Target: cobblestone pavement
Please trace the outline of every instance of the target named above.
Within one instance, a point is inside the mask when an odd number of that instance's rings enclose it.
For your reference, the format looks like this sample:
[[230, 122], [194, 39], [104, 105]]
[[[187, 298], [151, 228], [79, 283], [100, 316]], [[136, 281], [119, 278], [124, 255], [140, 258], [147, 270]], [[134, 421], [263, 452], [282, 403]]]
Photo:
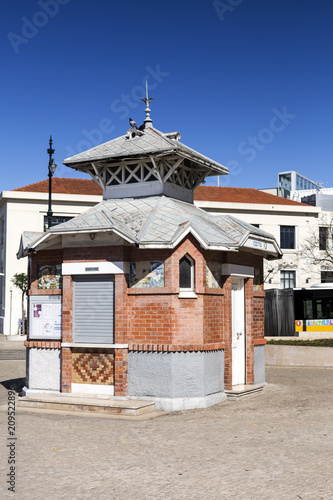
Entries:
[[[306, 500], [333, 499], [333, 460], [332, 456], [333, 406], [333, 370], [309, 368], [269, 368], [266, 373], [269, 384], [263, 393], [238, 402], [229, 401], [208, 409], [168, 414], [153, 420], [141, 421], [118, 420], [107, 418], [34, 413], [29, 413], [20, 409], [17, 415], [17, 468], [16, 493], [6, 492], [5, 475], [8, 471], [6, 443], [7, 433], [6, 413], [1, 408], [1, 475], [0, 498], [16, 498], [20, 500], [74, 499], [195, 499], [248, 500], [301, 499]], [[0, 361], [0, 378], [9, 387], [9, 378], [16, 379], [17, 388], [23, 383], [24, 361]], [[1, 405], [6, 403], [7, 389], [0, 384]]]
[[[6, 336], [0, 333], [0, 360], [22, 360], [26, 358], [26, 349], [24, 346], [24, 340], [19, 340], [9, 341]], [[15, 338], [19, 338], [17, 335]]]
[[0, 360], [22, 360], [26, 359], [26, 352], [22, 350], [14, 349], [16, 350], [0, 350]]

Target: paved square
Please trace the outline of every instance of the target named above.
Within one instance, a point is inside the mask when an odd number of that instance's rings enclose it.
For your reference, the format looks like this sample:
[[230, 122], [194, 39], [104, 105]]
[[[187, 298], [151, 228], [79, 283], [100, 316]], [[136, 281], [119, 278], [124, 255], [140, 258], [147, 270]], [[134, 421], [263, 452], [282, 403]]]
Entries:
[[[261, 394], [238, 402], [229, 401], [208, 409], [169, 414], [153, 420], [141, 421], [119, 420], [96, 416], [88, 417], [24, 412], [21, 408], [17, 414], [17, 471], [16, 494], [6, 491], [5, 477], [8, 468], [6, 451], [7, 423], [4, 405], [7, 400], [7, 389], [0, 385], [1, 409], [1, 498], [16, 498], [22, 500], [73, 499], [178, 499], [269, 500], [273, 499], [306, 500], [333, 499], [333, 447], [332, 442], [333, 420], [333, 369], [281, 368], [267, 368], [267, 378], [269, 384]], [[25, 369], [23, 361], [0, 361], [1, 381], [23, 377]]]

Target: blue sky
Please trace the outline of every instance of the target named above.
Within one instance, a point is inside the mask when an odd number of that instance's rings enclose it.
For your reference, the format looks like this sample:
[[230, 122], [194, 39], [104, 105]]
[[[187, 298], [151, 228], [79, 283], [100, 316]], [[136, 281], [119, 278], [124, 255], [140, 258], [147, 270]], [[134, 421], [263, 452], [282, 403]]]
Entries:
[[[328, 0], [167, 0], [116, 1], [104, 0], [14, 0], [2, 3], [0, 20], [2, 76], [1, 81], [1, 144], [2, 160], [0, 192], [47, 179], [48, 157], [46, 151], [51, 133], [54, 141], [58, 177], [81, 176], [61, 164], [65, 158], [126, 133], [129, 116], [141, 124], [145, 116], [141, 99], [146, 78], [150, 89], [153, 125], [162, 132], [179, 131], [185, 144], [230, 168], [231, 174], [220, 179], [220, 185], [260, 188], [276, 186], [278, 171], [296, 170], [314, 180], [321, 180], [327, 188], [333, 186], [332, 151], [333, 79], [333, 3]], [[215, 186], [218, 179], [212, 178], [207, 183]]]

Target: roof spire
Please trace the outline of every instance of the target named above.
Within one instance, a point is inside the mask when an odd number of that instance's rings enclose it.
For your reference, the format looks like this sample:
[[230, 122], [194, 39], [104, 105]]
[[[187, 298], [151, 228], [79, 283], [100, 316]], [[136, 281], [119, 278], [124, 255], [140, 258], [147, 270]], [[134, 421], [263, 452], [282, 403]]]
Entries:
[[144, 99], [140, 99], [146, 104], [145, 112], [146, 114], [146, 118], [144, 121], [145, 127], [152, 127], [152, 121], [150, 117], [150, 111], [151, 111], [149, 107], [150, 102], [154, 99], [152, 98], [148, 98], [148, 84], [146, 80], [146, 96]]

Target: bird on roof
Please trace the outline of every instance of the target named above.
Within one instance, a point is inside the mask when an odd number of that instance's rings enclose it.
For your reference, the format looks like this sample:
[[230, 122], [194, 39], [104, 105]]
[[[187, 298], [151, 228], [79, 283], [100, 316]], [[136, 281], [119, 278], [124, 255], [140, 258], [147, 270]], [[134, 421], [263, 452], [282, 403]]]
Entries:
[[129, 123], [132, 128], [136, 128], [137, 130], [137, 125], [135, 121], [133, 119], [129, 118]]

